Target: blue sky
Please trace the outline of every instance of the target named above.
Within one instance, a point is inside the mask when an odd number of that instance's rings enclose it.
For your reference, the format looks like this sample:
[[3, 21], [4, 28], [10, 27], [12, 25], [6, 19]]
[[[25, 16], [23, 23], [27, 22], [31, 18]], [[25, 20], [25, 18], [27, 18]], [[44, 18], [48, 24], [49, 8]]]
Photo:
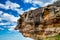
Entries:
[[13, 29], [15, 28], [17, 24], [17, 20], [19, 19], [19, 14], [24, 14], [22, 13], [26, 12], [30, 10], [33, 10], [37, 8], [47, 6], [48, 4], [52, 4], [54, 2], [58, 0], [0, 0], [0, 40], [33, 40], [27, 37], [23, 37], [23, 35], [17, 31]]

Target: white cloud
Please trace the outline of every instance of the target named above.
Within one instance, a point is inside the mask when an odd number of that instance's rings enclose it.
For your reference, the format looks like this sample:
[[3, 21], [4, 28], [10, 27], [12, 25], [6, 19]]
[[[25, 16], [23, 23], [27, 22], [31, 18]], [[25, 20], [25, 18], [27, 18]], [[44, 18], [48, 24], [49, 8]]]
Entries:
[[24, 11], [27, 12], [28, 12], [28, 11], [37, 9], [37, 7], [31, 7], [27, 10]]
[[47, 0], [46, 0], [45, 4], [42, 0], [24, 0], [25, 3], [30, 3], [35, 6], [38, 5], [42, 7], [49, 5], [47, 4], [51, 4], [56, 1], [58, 0], [50, 0], [48, 3]]
[[5, 8], [5, 5], [0, 3], [0, 8]]
[[14, 26], [9, 26], [11, 27], [7, 30], [11, 31], [15, 30], [16, 25], [12, 25]]
[[38, 0], [24, 0], [25, 3], [30, 3], [35, 6], [36, 5], [42, 5], [44, 3], [42, 1]]
[[1, 23], [1, 19], [0, 17], [0, 21]]
[[8, 25], [13, 24], [13, 25], [17, 23], [17, 19], [20, 17], [15, 17], [12, 15], [5, 13], [4, 15], [3, 13], [1, 20], [4, 20], [9, 21], [5, 23], [1, 22], [0, 25]]
[[[1, 17], [1, 16], [3, 12], [1, 10], [0, 12], [0, 17]], [[0, 19], [0, 23], [1, 22], [1, 18]]]
[[6, 4], [1, 4], [0, 2], [0, 8], [8, 10], [9, 9], [16, 11], [17, 11], [18, 14], [22, 14], [24, 11], [25, 10], [21, 9], [19, 4], [11, 2], [11, 1], [8, 0], [4, 3]]
[[0, 25], [9, 25], [11, 23], [7, 22], [5, 23], [1, 22]]
[[[5, 13], [6, 12], [0, 11], [0, 25], [2, 25], [3, 27], [5, 27], [5, 28], [9, 28], [9, 30], [13, 30], [15, 26], [16, 27], [15, 25], [17, 24], [17, 21], [19, 17], [15, 17], [15, 16], [8, 13]], [[18, 14], [22, 14], [24, 12], [22, 8], [20, 8], [20, 5], [16, 3], [14, 3], [10, 1], [9, 0], [5, 2], [5, 4], [2, 4], [0, 3], [0, 8], [8, 10], [9, 9], [13, 10], [13, 11], [17, 11]], [[7, 21], [9, 21], [4, 23], [4, 22], [2, 22], [2, 20], [6, 20]], [[9, 25], [12, 24], [13, 26], [10, 26], [9, 27], [5, 25]], [[2, 13], [3, 13], [3, 14]], [[4, 25], [4, 26], [3, 25]]]
[[2, 28], [0, 28], [0, 30], [5, 30]]
[[52, 0], [49, 2], [47, 2], [43, 5], [46, 6], [49, 4], [52, 4], [58, 0]]
[[13, 10], [21, 6], [19, 4], [8, 1], [6, 1], [6, 5], [5, 3], [6, 8], [9, 8]]
[[23, 14], [25, 11], [24, 12], [22, 8], [20, 9], [15, 9], [19, 14]]
[[8, 9], [12, 9], [13, 10], [19, 7], [20, 7], [20, 5], [16, 3], [11, 2], [8, 0], [8, 2], [7, 0], [5, 4], [1, 4], [0, 2], [0, 8]]
[[37, 7], [33, 7], [29, 8], [29, 10], [35, 10], [36, 8]]
[[33, 0], [24, 0], [27, 4], [29, 1], [29, 3]]
[[0, 11], [0, 15], [4, 12]]
[[[9, 28], [9, 30], [11, 30], [15, 27], [17, 26], [15, 26], [17, 23], [17, 21], [19, 17], [14, 17], [16, 16], [6, 13], [5, 14], [2, 10], [2, 14], [3, 13], [0, 18], [1, 19], [0, 22], [1, 20], [0, 25], [2, 25], [4, 28]], [[2, 20], [6, 20], [8, 22], [3, 23], [5, 22], [2, 22]], [[12, 24], [14, 26], [9, 26], [9, 27], [5, 25], [9, 25]], [[5, 26], [3, 26], [3, 25], [4, 25]]]
[[2, 16], [2, 20], [7, 20], [11, 22], [16, 22], [18, 18], [19, 17], [16, 17], [10, 14], [6, 13], [5, 12]]

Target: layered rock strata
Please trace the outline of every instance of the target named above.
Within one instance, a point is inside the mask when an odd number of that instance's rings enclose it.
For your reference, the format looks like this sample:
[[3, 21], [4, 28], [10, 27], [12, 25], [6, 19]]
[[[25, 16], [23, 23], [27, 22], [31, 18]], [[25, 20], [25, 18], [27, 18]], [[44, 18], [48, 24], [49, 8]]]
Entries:
[[40, 8], [33, 10], [31, 10], [27, 12], [23, 13], [24, 14], [19, 16], [21, 17], [18, 19], [18, 23], [15, 29], [17, 29], [21, 32], [23, 36], [32, 38], [37, 40], [39, 37], [39, 39], [48, 37], [53, 36], [60, 34], [60, 7], [56, 6], [54, 6], [48, 5], [48, 6]]

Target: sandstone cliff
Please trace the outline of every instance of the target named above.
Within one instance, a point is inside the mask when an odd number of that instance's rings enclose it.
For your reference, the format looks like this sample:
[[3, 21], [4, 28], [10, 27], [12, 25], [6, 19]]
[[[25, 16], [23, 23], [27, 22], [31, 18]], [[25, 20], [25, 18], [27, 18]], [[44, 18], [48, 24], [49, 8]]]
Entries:
[[26, 37], [29, 37], [35, 39], [35, 40], [40, 39], [47, 38], [45, 37], [55, 36], [59, 34], [60, 34], [60, 6], [53, 5], [55, 6], [51, 5], [47, 5], [49, 6], [39, 8], [34, 10], [31, 10], [27, 12], [23, 13], [24, 14], [19, 16], [21, 17], [18, 19], [18, 23], [16, 27], [16, 29], [18, 29], [22, 34], [23, 35]]

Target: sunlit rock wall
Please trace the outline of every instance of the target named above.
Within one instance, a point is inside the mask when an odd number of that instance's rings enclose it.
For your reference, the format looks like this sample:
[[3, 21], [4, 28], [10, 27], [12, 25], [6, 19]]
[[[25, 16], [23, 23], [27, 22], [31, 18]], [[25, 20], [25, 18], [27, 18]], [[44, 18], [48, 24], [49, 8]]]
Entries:
[[60, 34], [60, 7], [58, 6], [54, 6], [48, 5], [48, 6], [40, 8], [33, 10], [31, 10], [27, 12], [23, 13], [24, 14], [19, 16], [21, 17], [18, 19], [18, 23], [15, 29], [17, 29], [21, 32], [24, 37], [28, 37], [32, 38], [36, 40], [39, 38], [39, 39], [48, 37], [53, 36]]

